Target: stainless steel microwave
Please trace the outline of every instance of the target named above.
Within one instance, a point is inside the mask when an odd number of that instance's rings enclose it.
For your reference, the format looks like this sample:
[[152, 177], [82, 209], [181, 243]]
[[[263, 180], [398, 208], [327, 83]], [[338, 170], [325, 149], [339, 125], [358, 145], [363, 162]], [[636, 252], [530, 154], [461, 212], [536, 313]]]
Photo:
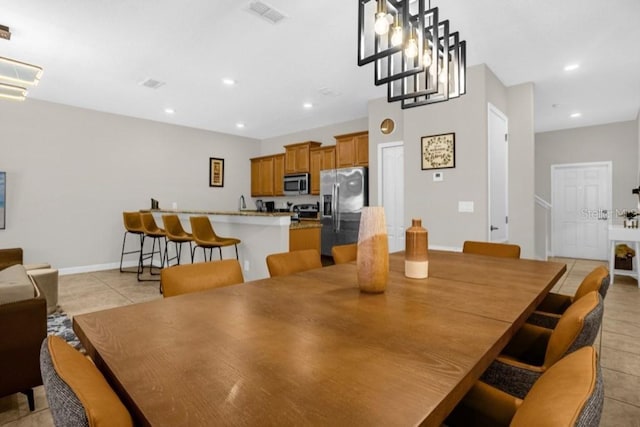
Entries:
[[309, 174], [304, 172], [303, 174], [285, 175], [284, 180], [284, 194], [288, 196], [304, 195], [309, 194]]

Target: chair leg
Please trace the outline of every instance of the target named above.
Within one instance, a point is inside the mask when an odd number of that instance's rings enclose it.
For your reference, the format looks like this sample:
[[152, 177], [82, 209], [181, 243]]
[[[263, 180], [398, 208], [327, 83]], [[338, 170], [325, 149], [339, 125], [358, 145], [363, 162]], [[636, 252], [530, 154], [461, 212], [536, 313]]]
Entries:
[[192, 241], [189, 241], [191, 257], [191, 261], [192, 265], [194, 261], [194, 251], [192, 243]]
[[26, 395], [28, 402], [29, 410], [33, 412], [35, 410], [35, 406], [34, 393], [33, 389], [29, 389], [21, 392]]
[[238, 251], [237, 244], [233, 245], [235, 246], [236, 258], [238, 260], [239, 260]]
[[133, 233], [126, 231], [125, 232], [123, 238], [123, 242], [121, 254], [121, 258], [119, 271], [122, 273], [136, 273], [136, 271], [124, 270], [122, 264], [123, 266], [123, 261], [124, 255], [127, 255], [141, 252], [140, 250], [136, 250], [130, 251], [125, 252], [126, 243], [127, 235], [130, 234], [136, 234], [138, 233]]
[[219, 251], [219, 255], [221, 261], [222, 259], [222, 255], [221, 246], [218, 246]]

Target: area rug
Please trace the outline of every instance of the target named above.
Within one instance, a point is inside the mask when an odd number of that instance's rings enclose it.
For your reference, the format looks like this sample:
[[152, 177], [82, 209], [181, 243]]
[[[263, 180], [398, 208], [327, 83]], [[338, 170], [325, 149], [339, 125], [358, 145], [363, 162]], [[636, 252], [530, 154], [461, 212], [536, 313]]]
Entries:
[[47, 316], [47, 335], [56, 335], [62, 338], [73, 347], [81, 351], [84, 350], [79, 340], [72, 329], [72, 322], [66, 313], [60, 311], [51, 314]]

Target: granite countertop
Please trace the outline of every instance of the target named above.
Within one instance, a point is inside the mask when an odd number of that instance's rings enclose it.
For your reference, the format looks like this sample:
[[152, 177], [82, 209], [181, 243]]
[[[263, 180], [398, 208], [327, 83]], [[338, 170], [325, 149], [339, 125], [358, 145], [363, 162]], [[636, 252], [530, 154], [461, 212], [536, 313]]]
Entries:
[[315, 228], [319, 228], [323, 227], [320, 221], [314, 220], [316, 221], [313, 220], [309, 221], [302, 221], [298, 222], [296, 221], [292, 221], [290, 226], [290, 230], [300, 229]]
[[210, 215], [223, 215], [246, 216], [280, 217], [283, 216], [290, 216], [293, 214], [290, 212], [263, 212], [247, 210], [239, 211], [216, 211], [194, 210], [181, 210], [159, 209], [147, 209], [139, 211], [141, 212], [173, 213], [175, 214], [187, 214]]

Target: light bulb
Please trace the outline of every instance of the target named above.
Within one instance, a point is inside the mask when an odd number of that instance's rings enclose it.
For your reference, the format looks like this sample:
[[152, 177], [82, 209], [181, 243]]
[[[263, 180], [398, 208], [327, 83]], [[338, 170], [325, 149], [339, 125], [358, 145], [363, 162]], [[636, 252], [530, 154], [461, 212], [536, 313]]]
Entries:
[[397, 25], [393, 27], [393, 30], [391, 40], [392, 45], [395, 46], [402, 44], [403, 38], [402, 27], [401, 27]]
[[418, 54], [418, 48], [416, 39], [412, 37], [407, 43], [407, 45], [405, 49], [405, 55], [409, 58], [415, 58]]
[[376, 34], [381, 35], [387, 34], [390, 26], [386, 13], [381, 12], [376, 14], [376, 19], [374, 27]]
[[445, 69], [441, 69], [439, 73], [439, 81], [443, 84], [445, 84], [447, 82], [448, 78], [448, 73], [443, 70]]
[[428, 68], [431, 64], [432, 62], [431, 57], [432, 53], [430, 49], [426, 49], [423, 54], [423, 66], [424, 68]]

